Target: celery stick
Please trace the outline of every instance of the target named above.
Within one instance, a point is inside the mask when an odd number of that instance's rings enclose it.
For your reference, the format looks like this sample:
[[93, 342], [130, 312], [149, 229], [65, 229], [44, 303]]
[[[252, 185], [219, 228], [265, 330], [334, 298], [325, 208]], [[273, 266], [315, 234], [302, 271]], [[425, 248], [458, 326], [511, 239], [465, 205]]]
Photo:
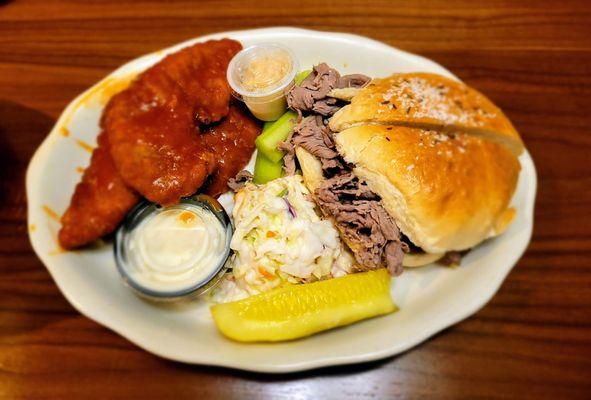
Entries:
[[274, 121], [269, 121], [271, 122], [265, 122], [263, 126], [262, 133], [263, 133], [267, 130], [273, 125]]
[[281, 162], [275, 163], [269, 160], [259, 151], [255, 160], [254, 175], [253, 179], [254, 183], [259, 184], [263, 184], [275, 179], [280, 178], [282, 175], [283, 163]]
[[300, 85], [305, 78], [313, 71], [311, 70], [306, 70], [298, 73], [295, 78], [295, 83], [296, 85]]
[[[267, 122], [264, 124], [262, 132], [256, 140], [256, 145], [258, 150], [265, 155], [268, 160], [274, 163], [280, 162], [284, 155], [284, 152], [277, 149], [279, 142], [286, 140], [294, 125], [297, 115], [294, 111], [288, 111], [275, 122]], [[299, 85], [313, 70], [306, 70], [297, 74], [295, 80], [296, 84]]]
[[283, 115], [269, 127], [264, 129], [262, 133], [257, 138], [255, 143], [258, 150], [266, 156], [268, 160], [274, 163], [278, 163], [284, 157], [284, 152], [276, 148], [280, 142], [285, 141], [292, 130], [298, 115], [293, 111], [288, 111]]

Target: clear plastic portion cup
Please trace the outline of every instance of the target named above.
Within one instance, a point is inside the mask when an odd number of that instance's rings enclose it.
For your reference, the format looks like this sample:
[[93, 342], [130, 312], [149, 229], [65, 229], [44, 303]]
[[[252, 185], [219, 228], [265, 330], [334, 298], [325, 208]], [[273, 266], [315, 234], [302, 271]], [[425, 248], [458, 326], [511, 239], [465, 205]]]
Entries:
[[[117, 268], [125, 284], [131, 288], [136, 294], [145, 299], [156, 302], [175, 302], [191, 300], [211, 290], [221, 279], [228, 269], [228, 262], [231, 252], [230, 243], [233, 232], [233, 228], [229, 217], [219, 202], [213, 198], [201, 194], [182, 199], [178, 205], [170, 207], [164, 207], [145, 201], [137, 205], [126, 217], [116, 234], [114, 246], [114, 254]], [[221, 225], [224, 231], [224, 252], [219, 256], [219, 261], [216, 265], [212, 265], [208, 275], [202, 279], [190, 283], [184, 287], [174, 290], [163, 289], [159, 290], [145, 285], [137, 277], [136, 266], [130, 250], [129, 241], [134, 230], [139, 227], [144, 220], [155, 214], [161, 213], [173, 207], [187, 209], [200, 208], [212, 214]]]
[[243, 101], [256, 118], [265, 121], [273, 121], [279, 118], [287, 109], [286, 94], [295, 84], [294, 80], [299, 68], [299, 64], [293, 52], [288, 48], [279, 44], [267, 43], [249, 47], [236, 54], [229, 64], [227, 72], [227, 79], [235, 97]]

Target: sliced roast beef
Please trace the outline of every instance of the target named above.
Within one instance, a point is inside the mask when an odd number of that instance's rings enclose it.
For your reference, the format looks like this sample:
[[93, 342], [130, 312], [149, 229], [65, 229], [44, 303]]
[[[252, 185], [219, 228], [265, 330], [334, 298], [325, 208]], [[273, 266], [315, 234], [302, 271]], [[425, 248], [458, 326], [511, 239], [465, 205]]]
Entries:
[[313, 68], [312, 72], [299, 86], [295, 86], [287, 93], [287, 101], [290, 108], [297, 110], [300, 114], [304, 112], [311, 112], [319, 114], [323, 116], [331, 116], [343, 106], [337, 99], [326, 96], [332, 89], [339, 88], [356, 87], [360, 88], [366, 85], [370, 81], [369, 77], [360, 74], [340, 76], [339, 72], [334, 69], [329, 67], [326, 63], [321, 63]]
[[253, 179], [253, 175], [248, 171], [246, 170], [242, 170], [233, 178], [229, 179], [227, 184], [230, 189], [235, 192], [239, 191], [245, 184]]
[[[333, 88], [337, 87], [340, 75], [337, 71], [329, 67], [324, 62], [314, 67], [313, 71], [299, 86], [295, 86], [287, 93], [287, 101], [290, 108], [303, 112], [309, 112], [313, 111], [316, 102], [320, 102], [326, 99], [327, 95]], [[332, 115], [330, 114], [321, 114], [324, 115]]]
[[403, 271], [403, 263], [404, 255], [406, 252], [404, 246], [399, 242], [393, 241], [386, 244], [384, 253], [386, 264], [390, 273], [394, 275], [400, 275]]
[[336, 170], [342, 168], [339, 154], [336, 152], [334, 142], [331, 136], [331, 132], [325, 124], [323, 118], [318, 115], [302, 118], [295, 126], [291, 134], [286, 141], [280, 144], [279, 148], [287, 153], [284, 159], [285, 173], [292, 176], [295, 172], [295, 161], [294, 154], [296, 146], [300, 146], [321, 160], [322, 166], [324, 170]]
[[287, 140], [278, 147], [285, 151], [284, 166], [286, 174], [290, 175], [296, 172], [295, 149], [298, 145], [320, 159], [325, 179], [314, 194], [316, 201], [324, 215], [333, 219], [348, 243], [355, 247], [355, 257], [360, 266], [359, 270], [367, 270], [379, 268], [385, 265], [394, 276], [402, 273], [402, 260], [409, 247], [400, 240], [400, 231], [393, 220], [382, 206], [380, 197], [371, 191], [365, 182], [361, 181], [352, 173], [351, 169], [337, 152], [332, 133], [328, 127], [325, 118], [332, 115], [345, 104], [341, 101], [327, 95], [334, 88], [359, 88], [365, 86], [371, 79], [363, 75], [351, 75], [341, 76], [337, 71], [323, 63], [314, 67], [313, 71], [300, 85], [291, 89], [287, 96], [288, 105], [298, 112], [300, 118]]
[[[300, 117], [298, 123], [287, 140], [278, 146], [287, 153], [284, 158], [284, 170], [287, 175], [292, 175], [296, 172], [295, 153], [295, 146], [300, 146], [321, 160], [323, 171], [329, 175], [333, 175], [344, 166], [335, 150], [332, 135], [323, 117], [332, 115], [342, 107], [343, 103], [333, 97], [328, 97], [328, 93], [334, 88], [363, 87], [370, 81], [369, 77], [359, 74], [340, 76], [339, 72], [329, 66], [325, 63], [321, 63], [313, 68], [312, 72], [300, 85], [293, 88], [286, 94], [289, 107], [297, 111]], [[302, 118], [302, 114], [312, 113], [310, 117]]]
[[296, 172], [295, 147], [292, 140], [294, 134], [293, 130], [288, 137], [284, 142], [280, 142], [277, 149], [284, 151], [285, 153], [283, 160], [284, 165], [283, 168], [285, 175], [290, 176], [295, 174]]
[[316, 101], [313, 106], [312, 110], [318, 114], [325, 116], [329, 116], [337, 112], [342, 106], [337, 104], [338, 100], [334, 98], [327, 98], [322, 100]]
[[456, 266], [460, 264], [463, 255], [462, 252], [456, 251], [449, 251], [440, 259], [436, 262], [439, 264], [446, 266]]
[[316, 115], [302, 119], [294, 128], [293, 142], [295, 146], [300, 146], [320, 158], [334, 158], [338, 156], [338, 153], [334, 150], [335, 146], [333, 141], [329, 134], [329, 129], [325, 126], [321, 116]]
[[392, 274], [397, 275], [402, 272], [402, 261], [405, 251], [408, 251], [408, 246], [400, 241], [400, 231], [393, 220], [383, 207], [378, 196], [370, 190], [365, 183], [361, 181], [351, 172], [345, 172], [323, 181], [315, 193], [317, 203], [325, 216], [331, 217], [348, 242], [352, 244], [355, 249], [355, 258], [364, 270], [374, 269], [385, 265]]

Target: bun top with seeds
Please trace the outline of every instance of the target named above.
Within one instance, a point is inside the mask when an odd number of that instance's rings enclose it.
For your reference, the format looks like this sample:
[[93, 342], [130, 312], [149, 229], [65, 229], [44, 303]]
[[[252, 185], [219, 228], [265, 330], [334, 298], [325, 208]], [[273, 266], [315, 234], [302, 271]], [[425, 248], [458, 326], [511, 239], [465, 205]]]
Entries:
[[373, 80], [364, 88], [359, 90], [352, 99], [350, 104], [340, 109], [329, 122], [331, 130], [338, 132], [350, 127], [367, 124], [377, 124], [409, 126], [436, 130], [442, 132], [464, 132], [504, 144], [514, 155], [519, 155], [523, 150], [523, 144], [517, 132], [509, 120], [497, 106], [481, 93], [460, 82], [439, 75], [424, 73], [396, 74], [386, 78]]

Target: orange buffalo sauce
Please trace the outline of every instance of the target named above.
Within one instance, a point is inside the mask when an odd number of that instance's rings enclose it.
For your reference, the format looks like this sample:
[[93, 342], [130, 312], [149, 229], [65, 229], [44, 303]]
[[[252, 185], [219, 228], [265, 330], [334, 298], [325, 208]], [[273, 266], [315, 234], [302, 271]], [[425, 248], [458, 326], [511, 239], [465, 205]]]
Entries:
[[86, 142], [80, 139], [76, 139], [76, 143], [83, 149], [91, 153], [93, 152], [94, 148], [93, 146]]
[[45, 214], [50, 218], [58, 222], [59, 222], [59, 215], [47, 205], [43, 205], [42, 208]]

